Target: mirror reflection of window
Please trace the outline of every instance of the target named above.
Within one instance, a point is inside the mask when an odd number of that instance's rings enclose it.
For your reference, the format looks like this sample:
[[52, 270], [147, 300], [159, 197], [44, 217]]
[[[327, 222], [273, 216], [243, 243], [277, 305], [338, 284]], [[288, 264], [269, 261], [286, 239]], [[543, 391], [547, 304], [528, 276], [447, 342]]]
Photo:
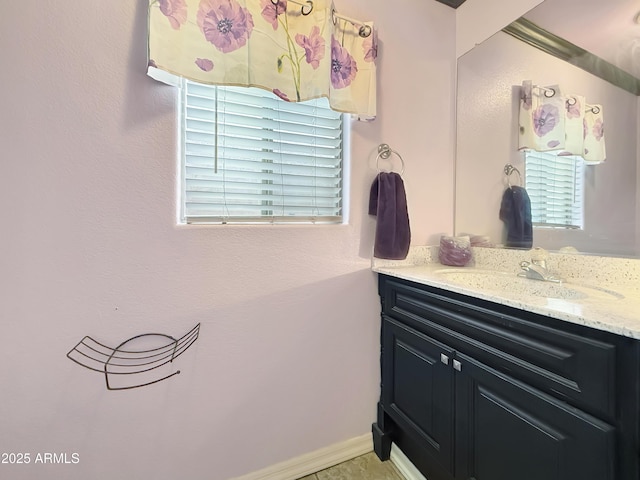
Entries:
[[584, 229], [584, 208], [585, 164], [582, 158], [575, 156], [559, 156], [550, 152], [525, 151], [525, 186], [531, 202], [532, 223], [534, 227], [572, 229]]

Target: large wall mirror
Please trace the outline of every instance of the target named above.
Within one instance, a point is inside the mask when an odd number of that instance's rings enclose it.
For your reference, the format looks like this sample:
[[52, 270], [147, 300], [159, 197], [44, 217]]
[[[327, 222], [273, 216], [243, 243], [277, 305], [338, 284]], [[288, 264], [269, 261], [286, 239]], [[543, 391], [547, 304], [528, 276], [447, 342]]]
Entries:
[[[458, 59], [456, 192], [455, 234], [487, 235], [492, 243], [503, 244], [506, 236], [505, 224], [499, 218], [500, 203], [508, 182], [503, 168], [510, 163], [525, 177], [524, 154], [518, 150], [518, 114], [521, 83], [527, 79], [538, 85], [559, 85], [562, 91], [584, 94], [588, 101], [604, 106], [607, 159], [603, 164], [586, 166], [584, 176], [584, 229], [533, 227], [533, 245], [551, 250], [572, 247], [583, 253], [632, 257], [640, 256], [640, 152], [640, 105], [637, 88], [640, 82], [640, 26], [637, 22], [640, 6], [637, 0], [546, 0], [522, 17], [554, 35], [556, 50], [553, 55], [531, 45], [502, 30]], [[590, 52], [585, 58], [560, 59], [558, 53], [568, 51], [563, 39]], [[511, 175], [511, 182], [518, 181], [518, 176]]]

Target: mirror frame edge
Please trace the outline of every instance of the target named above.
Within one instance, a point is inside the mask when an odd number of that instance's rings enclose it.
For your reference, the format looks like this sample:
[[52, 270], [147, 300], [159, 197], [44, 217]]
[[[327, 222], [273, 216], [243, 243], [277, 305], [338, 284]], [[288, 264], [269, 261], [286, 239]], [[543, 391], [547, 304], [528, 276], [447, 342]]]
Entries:
[[640, 96], [640, 80], [627, 72], [572, 43], [542, 28], [522, 16], [501, 30], [502, 31], [530, 45], [586, 71], [636, 96]]

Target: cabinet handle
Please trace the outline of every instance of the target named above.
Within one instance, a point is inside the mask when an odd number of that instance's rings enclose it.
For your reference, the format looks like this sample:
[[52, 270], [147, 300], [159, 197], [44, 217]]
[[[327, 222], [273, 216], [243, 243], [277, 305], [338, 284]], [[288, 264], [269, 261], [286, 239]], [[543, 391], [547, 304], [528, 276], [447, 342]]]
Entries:
[[441, 357], [440, 358], [442, 363], [446, 365], [448, 365], [449, 359], [449, 357], [443, 353], [441, 353]]
[[461, 371], [461, 362], [457, 361], [459, 360], [454, 360], [453, 363], [453, 368], [458, 371]]

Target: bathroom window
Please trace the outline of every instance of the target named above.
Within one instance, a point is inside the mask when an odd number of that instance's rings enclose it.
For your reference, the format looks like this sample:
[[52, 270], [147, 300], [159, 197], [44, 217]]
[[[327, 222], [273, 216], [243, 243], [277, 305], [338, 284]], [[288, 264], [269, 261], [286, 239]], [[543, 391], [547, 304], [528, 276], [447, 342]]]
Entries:
[[569, 229], [582, 229], [584, 225], [584, 162], [581, 158], [573, 156], [558, 156], [552, 153], [529, 151], [525, 151], [525, 186], [531, 201], [532, 221], [534, 227], [562, 228]]
[[325, 98], [299, 103], [284, 102], [270, 92], [256, 88], [208, 86], [184, 80], [181, 87], [181, 192], [180, 219], [182, 223], [343, 223], [343, 159], [344, 127], [343, 114], [331, 110]]

